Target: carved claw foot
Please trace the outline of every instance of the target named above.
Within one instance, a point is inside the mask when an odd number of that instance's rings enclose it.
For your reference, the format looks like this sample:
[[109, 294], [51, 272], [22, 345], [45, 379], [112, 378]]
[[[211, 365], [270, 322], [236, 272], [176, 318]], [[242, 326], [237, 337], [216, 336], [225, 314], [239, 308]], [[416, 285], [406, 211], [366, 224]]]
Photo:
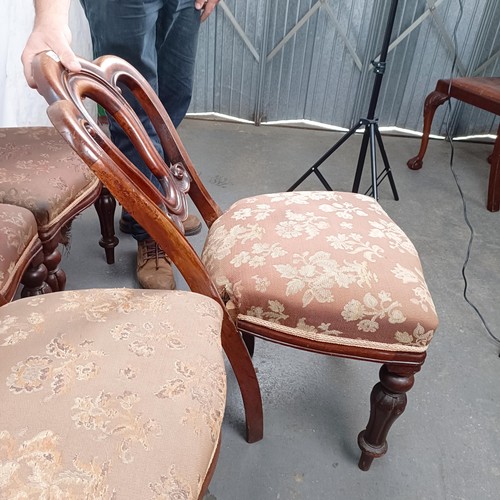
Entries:
[[407, 163], [408, 168], [409, 168], [413, 170], [418, 170], [422, 168], [423, 164], [422, 160], [417, 156], [415, 157], [410, 159]]

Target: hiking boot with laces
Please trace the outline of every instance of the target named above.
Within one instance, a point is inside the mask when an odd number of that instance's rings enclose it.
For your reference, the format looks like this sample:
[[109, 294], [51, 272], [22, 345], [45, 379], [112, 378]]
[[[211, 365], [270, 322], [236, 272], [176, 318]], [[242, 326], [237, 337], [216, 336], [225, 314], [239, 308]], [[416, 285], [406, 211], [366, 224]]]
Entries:
[[137, 262], [137, 266], [136, 270], [137, 278], [142, 288], [149, 289], [175, 289], [175, 282], [172, 267], [170, 261], [167, 257], [164, 252], [156, 243], [153, 239], [147, 239], [138, 243]]

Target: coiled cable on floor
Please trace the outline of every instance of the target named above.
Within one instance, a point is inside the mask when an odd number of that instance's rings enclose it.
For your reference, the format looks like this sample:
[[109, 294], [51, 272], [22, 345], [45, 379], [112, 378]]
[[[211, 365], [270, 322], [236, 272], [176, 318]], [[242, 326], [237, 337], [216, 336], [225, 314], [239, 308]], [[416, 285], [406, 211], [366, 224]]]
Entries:
[[[449, 166], [458, 190], [461, 197], [463, 209], [463, 214], [466, 225], [468, 226], [470, 235], [467, 247], [466, 256], [462, 268], [462, 275], [464, 283], [463, 297], [476, 313], [490, 337], [500, 345], [500, 338], [494, 335], [482, 314], [478, 308], [469, 298], [467, 293], [468, 289], [468, 282], [466, 274], [466, 269], [469, 262], [475, 233], [468, 216], [466, 200], [457, 175], [454, 169], [453, 161], [454, 157], [454, 149], [452, 137], [450, 129], [451, 105], [450, 99], [448, 99], [448, 119], [446, 122], [446, 136], [451, 149]], [[459, 6], [459, 14], [453, 30], [454, 56], [452, 65], [448, 95], [450, 95], [451, 89], [451, 84], [455, 70], [458, 55], [457, 30], [463, 14], [463, 0], [458, 0]]]

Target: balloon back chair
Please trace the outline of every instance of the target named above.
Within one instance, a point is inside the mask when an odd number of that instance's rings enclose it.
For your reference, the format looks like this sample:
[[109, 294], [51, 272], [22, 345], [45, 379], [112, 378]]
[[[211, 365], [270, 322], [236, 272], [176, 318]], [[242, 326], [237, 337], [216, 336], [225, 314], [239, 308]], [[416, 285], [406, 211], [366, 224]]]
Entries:
[[99, 243], [105, 250], [108, 264], [114, 263], [114, 248], [118, 242], [114, 232], [114, 214], [116, 202], [106, 189], [102, 189], [102, 185], [99, 180], [74, 153], [52, 127], [0, 128], [0, 202], [25, 208], [31, 211], [35, 217], [43, 249], [44, 263], [48, 271], [46, 292], [64, 290], [66, 282], [66, 274], [60, 265], [62, 258], [59, 245], [68, 243], [71, 222], [82, 211], [94, 204], [99, 217], [102, 237]]
[[[404, 233], [389, 217], [374, 199], [360, 194], [335, 192], [294, 192], [257, 195], [238, 201], [224, 213], [205, 189], [175, 129], [155, 93], [138, 72], [126, 62], [113, 56], [103, 56], [92, 63], [81, 60], [83, 70], [78, 73], [67, 72], [50, 53], [43, 53], [36, 59], [34, 72], [39, 91], [49, 103], [48, 114], [55, 127], [119, 201], [163, 248], [181, 272], [191, 290], [211, 297], [224, 307], [223, 343], [240, 385], [247, 419], [247, 441], [261, 439], [263, 430], [260, 392], [248, 353], [253, 354], [254, 337], [317, 353], [380, 363], [380, 381], [374, 386], [371, 397], [371, 413], [366, 429], [359, 434], [358, 443], [361, 449], [360, 469], [368, 470], [374, 458], [382, 456], [387, 450], [387, 434], [392, 424], [404, 411], [409, 390], [426, 357], [426, 351], [438, 324], [437, 316], [415, 247]], [[164, 189], [162, 194], [121, 153], [93, 121], [82, 104], [88, 97], [106, 109], [129, 135], [133, 143]], [[188, 193], [210, 230], [200, 259], [184, 236], [181, 221], [187, 217]], [[158, 134], [165, 155], [160, 155], [150, 141], [140, 121], [122, 96], [119, 85], [127, 86], [146, 110]], [[242, 337], [249, 351], [240, 348]]]

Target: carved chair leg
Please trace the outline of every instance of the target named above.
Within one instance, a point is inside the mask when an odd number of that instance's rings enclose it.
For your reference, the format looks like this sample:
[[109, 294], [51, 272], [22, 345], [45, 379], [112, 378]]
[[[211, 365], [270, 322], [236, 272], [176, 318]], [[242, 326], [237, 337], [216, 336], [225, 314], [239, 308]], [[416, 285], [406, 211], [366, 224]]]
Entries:
[[393, 423], [405, 410], [407, 399], [406, 393], [410, 390], [414, 382], [414, 374], [419, 371], [420, 366], [383, 365], [380, 370], [380, 382], [374, 386], [370, 398], [371, 408], [370, 416], [367, 428], [358, 435], [358, 444], [362, 452], [358, 465], [361, 470], [366, 471], [370, 469], [373, 459], [384, 455], [387, 450], [387, 444], [386, 437]]
[[44, 257], [41, 251], [31, 262], [29, 266], [25, 271], [21, 280], [21, 282], [24, 286], [21, 292], [21, 297], [26, 297], [35, 296], [51, 292], [52, 291], [50, 287], [46, 282], [48, 276], [48, 272], [44, 262]]
[[114, 250], [120, 240], [115, 236], [114, 223], [114, 217], [116, 206], [116, 201], [107, 188], [103, 186], [100, 196], [95, 202], [94, 205], [97, 212], [100, 224], [102, 238], [99, 242], [100, 246], [105, 249], [106, 260], [109, 265], [115, 263]]
[[423, 135], [421, 140], [421, 144], [419, 152], [416, 157], [411, 158], [407, 163], [408, 167], [413, 170], [417, 170], [421, 168], [423, 163], [423, 159], [428, 145], [432, 122], [437, 108], [449, 99], [448, 95], [438, 91], [434, 91], [427, 96], [424, 105], [424, 120]]
[[66, 278], [65, 272], [59, 267], [62, 257], [58, 247], [59, 238], [54, 238], [43, 245], [44, 263], [48, 272], [47, 282], [52, 291], [61, 291], [65, 290]]
[[255, 370], [249, 353], [239, 333], [235, 330], [231, 320], [227, 317], [222, 329], [222, 345], [231, 365], [239, 385], [243, 401], [246, 419], [246, 440], [250, 443], [257, 442], [263, 438], [263, 410], [260, 389]]
[[493, 152], [489, 159], [491, 164], [490, 171], [488, 189], [487, 209], [492, 212], [499, 211], [500, 207], [500, 125], [499, 127], [494, 147]]

